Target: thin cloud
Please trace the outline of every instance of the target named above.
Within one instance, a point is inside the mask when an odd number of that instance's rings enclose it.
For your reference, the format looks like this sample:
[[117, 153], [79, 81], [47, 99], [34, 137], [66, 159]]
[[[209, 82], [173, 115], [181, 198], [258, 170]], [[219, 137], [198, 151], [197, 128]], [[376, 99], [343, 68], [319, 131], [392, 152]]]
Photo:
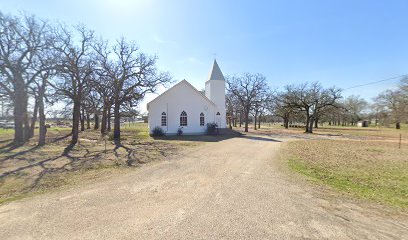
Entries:
[[167, 40], [165, 40], [156, 35], [156, 36], [153, 37], [153, 41], [159, 44], [176, 44], [176, 42]]

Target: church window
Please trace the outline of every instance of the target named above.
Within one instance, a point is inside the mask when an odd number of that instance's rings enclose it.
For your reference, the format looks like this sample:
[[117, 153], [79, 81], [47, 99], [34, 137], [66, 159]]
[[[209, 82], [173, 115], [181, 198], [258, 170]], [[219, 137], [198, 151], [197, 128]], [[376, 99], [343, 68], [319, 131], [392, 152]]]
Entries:
[[165, 112], [163, 112], [161, 116], [161, 126], [167, 126], [167, 117]]
[[181, 115], [180, 116], [180, 126], [187, 126], [187, 115], [185, 111], [182, 111]]
[[204, 126], [205, 121], [204, 118], [204, 113], [201, 113], [200, 116], [200, 126]]
[[220, 112], [217, 112], [216, 115], [220, 115]]

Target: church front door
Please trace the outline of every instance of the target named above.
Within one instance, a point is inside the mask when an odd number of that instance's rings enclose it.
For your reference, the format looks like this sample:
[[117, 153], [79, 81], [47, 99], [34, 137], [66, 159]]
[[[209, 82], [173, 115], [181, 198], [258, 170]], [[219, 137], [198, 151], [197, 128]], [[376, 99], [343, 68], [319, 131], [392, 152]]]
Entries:
[[216, 123], [218, 127], [221, 127], [221, 117], [219, 112], [217, 112], [216, 117]]

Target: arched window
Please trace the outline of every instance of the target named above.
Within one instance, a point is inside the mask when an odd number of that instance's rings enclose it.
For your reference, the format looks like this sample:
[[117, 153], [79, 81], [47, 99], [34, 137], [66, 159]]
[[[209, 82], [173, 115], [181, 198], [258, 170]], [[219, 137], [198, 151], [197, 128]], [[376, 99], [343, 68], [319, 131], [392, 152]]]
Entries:
[[180, 113], [180, 126], [187, 126], [187, 115], [185, 111], [182, 111], [181, 115]]
[[220, 115], [220, 112], [217, 112], [216, 115]]
[[204, 126], [205, 121], [204, 117], [204, 113], [201, 113], [200, 116], [200, 126]]
[[167, 117], [165, 112], [163, 112], [161, 116], [161, 126], [167, 126]]

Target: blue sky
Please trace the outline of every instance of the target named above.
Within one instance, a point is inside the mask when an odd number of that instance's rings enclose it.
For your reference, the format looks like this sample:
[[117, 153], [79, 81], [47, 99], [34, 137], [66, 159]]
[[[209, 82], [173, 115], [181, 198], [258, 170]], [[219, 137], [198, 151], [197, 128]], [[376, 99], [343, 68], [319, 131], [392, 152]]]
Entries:
[[[186, 0], [79, 0], [61, 1], [0, 0], [0, 10], [7, 13], [17, 13], [22, 10], [53, 21], [57, 20], [70, 24], [83, 23], [105, 38], [114, 40], [122, 36], [130, 40], [135, 40], [144, 52], [157, 55], [159, 68], [170, 72], [176, 81], [186, 79], [199, 89], [203, 88], [215, 54], [224, 76], [248, 72], [256, 72], [264, 74], [273, 88], [282, 87], [286, 84], [319, 81], [325, 86], [335, 85], [344, 88], [408, 73], [408, 1], [321, 0], [263, 1], [235, 1], [213, 0], [200, 1]], [[383, 90], [394, 87], [398, 80], [394, 80], [373, 85], [347, 90], [344, 95], [358, 94], [369, 100]]]

